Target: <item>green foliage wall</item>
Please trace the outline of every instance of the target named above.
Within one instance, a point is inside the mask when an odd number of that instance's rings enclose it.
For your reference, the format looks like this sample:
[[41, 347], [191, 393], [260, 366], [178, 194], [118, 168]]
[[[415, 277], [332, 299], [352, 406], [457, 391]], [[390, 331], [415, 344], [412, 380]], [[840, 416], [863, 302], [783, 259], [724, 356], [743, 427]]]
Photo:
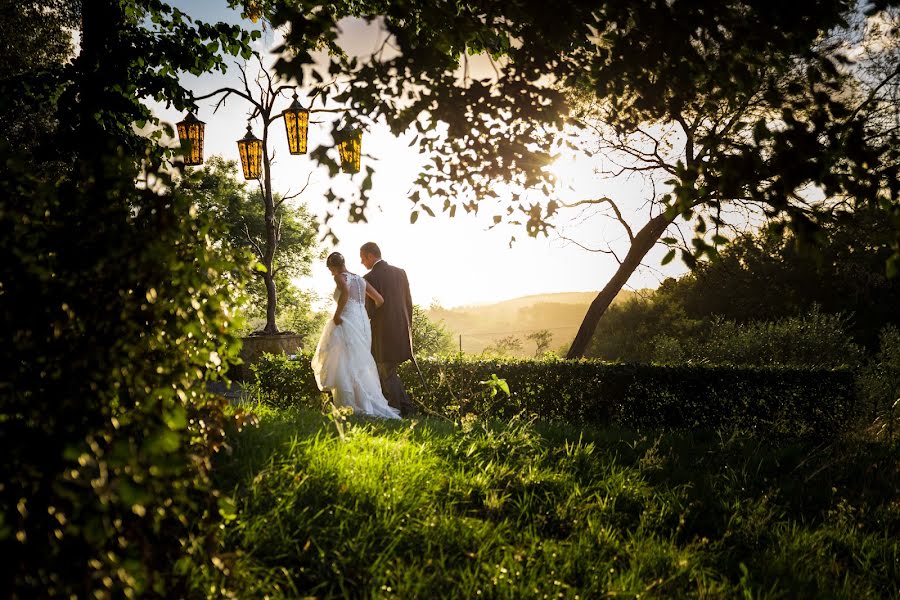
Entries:
[[[777, 435], [829, 435], [852, 424], [858, 415], [853, 376], [849, 371], [685, 366], [678, 367], [614, 364], [586, 361], [474, 360], [430, 359], [418, 361], [429, 389], [423, 387], [411, 362], [401, 366], [401, 376], [413, 398], [429, 412], [455, 419], [467, 413], [506, 419], [523, 411], [543, 419], [579, 425], [619, 424], [631, 427], [716, 429], [722, 427], [740, 427]], [[269, 356], [258, 366], [256, 384], [267, 399], [280, 405], [302, 404], [318, 408], [324, 398], [318, 393], [307, 355], [295, 360]], [[506, 380], [512, 395], [491, 394], [487, 383], [494, 374]]]
[[861, 209], [837, 224], [830, 225], [822, 231], [822, 246], [817, 252], [801, 251], [792, 239], [773, 234], [770, 227], [753, 236], [738, 238], [711, 261], [698, 264], [694, 271], [678, 280], [668, 279], [653, 293], [611, 307], [600, 321], [587, 355], [591, 357], [629, 362], [655, 362], [706, 361], [716, 363], [797, 366], [834, 366], [859, 363], [862, 349], [876, 352], [880, 331], [886, 325], [900, 326], [900, 279], [888, 279], [884, 266], [890, 252], [880, 241], [891, 233], [891, 225], [879, 211]]
[[862, 369], [858, 383], [861, 397], [874, 422], [876, 433], [892, 436], [896, 432], [900, 433], [900, 329], [893, 326], [887, 326], [881, 332], [879, 353]]
[[208, 476], [212, 455], [224, 445], [225, 405], [206, 391], [206, 381], [222, 377], [237, 353], [232, 320], [242, 281], [231, 276], [236, 262], [214, 242], [221, 236], [210, 219], [174, 188], [162, 164], [172, 153], [156, 144], [161, 132], [145, 137], [136, 131], [151, 114], [143, 99], [152, 97], [184, 110], [190, 103], [178, 77], [186, 71], [197, 75], [225, 66], [224, 53], [249, 55], [253, 35], [234, 25], [197, 22], [162, 2], [100, 0], [68, 4], [64, 15], [61, 2], [24, 2], [33, 16], [55, 11], [61, 19], [44, 21], [58, 41], [72, 38], [68, 25], [80, 27], [78, 54], [63, 66], [24, 61], [25, 71], [0, 80], [0, 117], [6, 119], [22, 105], [47, 117], [30, 130], [37, 136], [26, 145], [11, 145], [15, 135], [0, 141], [0, 338], [4, 341], [0, 372], [0, 535], [0, 596], [15, 598], [63, 597], [92, 598], [149, 597], [181, 598], [192, 596], [193, 571], [212, 569], [218, 523], [229, 516], [228, 503], [213, 490]]
[[[180, 580], [172, 568], [200, 550], [216, 506], [207, 475], [212, 445], [225, 415], [211, 403], [203, 382], [220, 376], [237, 352], [230, 317], [239, 288], [224, 276], [235, 264], [212, 245], [210, 224], [184, 197], [134, 189], [127, 163], [116, 187], [110, 179], [101, 187], [68, 182], [58, 186], [29, 176], [27, 167], [3, 153], [2, 159], [14, 174], [0, 183], [0, 324], [6, 355], [0, 363], [0, 387], [3, 460], [0, 469], [0, 545], [14, 580], [4, 582], [24, 597], [63, 595], [176, 593]], [[113, 171], [119, 162], [111, 157], [105, 168]]]

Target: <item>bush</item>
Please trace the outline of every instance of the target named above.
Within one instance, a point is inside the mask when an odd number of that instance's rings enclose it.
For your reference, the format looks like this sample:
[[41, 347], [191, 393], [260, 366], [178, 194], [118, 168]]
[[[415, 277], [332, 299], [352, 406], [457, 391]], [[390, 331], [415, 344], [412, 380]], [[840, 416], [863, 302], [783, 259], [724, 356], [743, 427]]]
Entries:
[[277, 408], [297, 406], [317, 409], [321, 408], [323, 397], [318, 388], [311, 365], [311, 353], [302, 353], [294, 360], [283, 354], [274, 355], [266, 353], [257, 362], [249, 367], [253, 374], [252, 392], [256, 392], [261, 402]]
[[880, 348], [876, 357], [861, 372], [858, 382], [860, 395], [875, 423], [878, 433], [892, 435], [896, 432], [900, 432], [900, 425], [895, 422], [898, 416], [900, 397], [900, 331], [894, 326], [887, 326], [880, 332]]
[[688, 338], [680, 342], [668, 336], [660, 336], [651, 340], [650, 349], [652, 361], [667, 364], [677, 364], [689, 361], [723, 365], [779, 366], [801, 368], [828, 368], [859, 365], [863, 356], [862, 348], [853, 343], [847, 331], [849, 320], [841, 315], [824, 314], [815, 306], [808, 314], [767, 322], [753, 322], [742, 324], [718, 318], [713, 319], [702, 336]]
[[[77, 180], [47, 183], [30, 175], [28, 165], [0, 146], [0, 159], [11, 173], [0, 181], [0, 328], [7, 352], [0, 364], [0, 451], [0, 549], [7, 562], [0, 578], [0, 588], [14, 598], [53, 597], [184, 597], [190, 585], [189, 571], [203, 565], [219, 519], [208, 475], [211, 454], [223, 444], [224, 403], [209, 396], [204, 382], [221, 376], [238, 351], [228, 318], [237, 289], [224, 275], [234, 264], [214, 247], [209, 220], [193, 211], [185, 197], [135, 187], [131, 162], [109, 158], [104, 185]], [[156, 173], [157, 181], [168, 181], [163, 173]]]
[[[399, 372], [411, 395], [428, 411], [454, 419], [468, 413], [507, 419], [523, 411], [544, 420], [581, 425], [605, 426], [614, 423], [632, 427], [717, 429], [725, 426], [752, 429], [765, 433], [795, 435], [828, 435], [851, 424], [856, 410], [853, 374], [848, 371], [692, 366], [664, 366], [609, 364], [592, 361], [459, 360], [449, 359], [427, 359], [419, 363], [430, 390], [424, 388], [412, 363], [404, 363]], [[267, 356], [257, 369], [257, 385], [280, 403], [306, 403], [317, 395], [307, 354], [294, 361]], [[493, 373], [507, 380], [512, 395], [486, 393]]]
[[453, 346], [451, 334], [446, 328], [443, 321], [434, 321], [429, 318], [426, 312], [419, 305], [414, 305], [413, 310], [411, 331], [413, 348], [417, 356], [429, 356], [449, 352]]

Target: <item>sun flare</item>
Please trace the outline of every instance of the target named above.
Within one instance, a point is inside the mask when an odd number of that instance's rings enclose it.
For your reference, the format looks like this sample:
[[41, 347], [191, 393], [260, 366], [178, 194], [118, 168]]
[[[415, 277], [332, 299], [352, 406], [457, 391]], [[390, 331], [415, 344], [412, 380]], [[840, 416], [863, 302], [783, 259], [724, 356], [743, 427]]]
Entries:
[[567, 151], [561, 153], [557, 159], [550, 165], [550, 171], [556, 180], [556, 190], [559, 195], [564, 198], [581, 195], [588, 189], [597, 185], [599, 165], [596, 157], [589, 157], [585, 154]]

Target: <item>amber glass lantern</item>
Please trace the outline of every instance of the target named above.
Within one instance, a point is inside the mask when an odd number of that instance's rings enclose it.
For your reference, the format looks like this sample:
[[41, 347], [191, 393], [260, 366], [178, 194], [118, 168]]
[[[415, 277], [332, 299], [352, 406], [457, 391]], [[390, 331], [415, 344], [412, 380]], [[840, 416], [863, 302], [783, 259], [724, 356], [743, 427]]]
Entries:
[[251, 22], [256, 23], [259, 19], [262, 14], [262, 10], [260, 4], [258, 0], [250, 0], [245, 3], [246, 13], [249, 18]]
[[183, 120], [177, 124], [177, 130], [181, 145], [185, 149], [184, 164], [188, 166], [195, 166], [203, 163], [204, 123], [198, 119], [192, 112], [189, 112]]
[[262, 152], [262, 141], [254, 136], [248, 123], [246, 135], [242, 139], [237, 141], [243, 173], [246, 180], [255, 180], [260, 178], [261, 174]]
[[361, 140], [362, 132], [358, 129], [346, 128], [338, 132], [336, 142], [337, 140], [341, 163], [341, 169], [346, 173], [356, 173], [360, 171], [361, 155]]
[[305, 154], [307, 151], [307, 142], [309, 119], [309, 111], [302, 107], [295, 92], [293, 95], [293, 101], [289, 108], [283, 112], [290, 154], [295, 155]]

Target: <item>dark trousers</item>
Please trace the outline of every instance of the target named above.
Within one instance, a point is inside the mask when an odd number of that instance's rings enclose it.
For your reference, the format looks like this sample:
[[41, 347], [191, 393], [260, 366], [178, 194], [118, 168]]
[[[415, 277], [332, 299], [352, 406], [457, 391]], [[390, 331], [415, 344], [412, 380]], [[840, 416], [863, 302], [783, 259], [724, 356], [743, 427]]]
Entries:
[[382, 390], [390, 406], [399, 410], [402, 417], [416, 415], [418, 411], [410, 399], [397, 373], [398, 363], [376, 363]]

